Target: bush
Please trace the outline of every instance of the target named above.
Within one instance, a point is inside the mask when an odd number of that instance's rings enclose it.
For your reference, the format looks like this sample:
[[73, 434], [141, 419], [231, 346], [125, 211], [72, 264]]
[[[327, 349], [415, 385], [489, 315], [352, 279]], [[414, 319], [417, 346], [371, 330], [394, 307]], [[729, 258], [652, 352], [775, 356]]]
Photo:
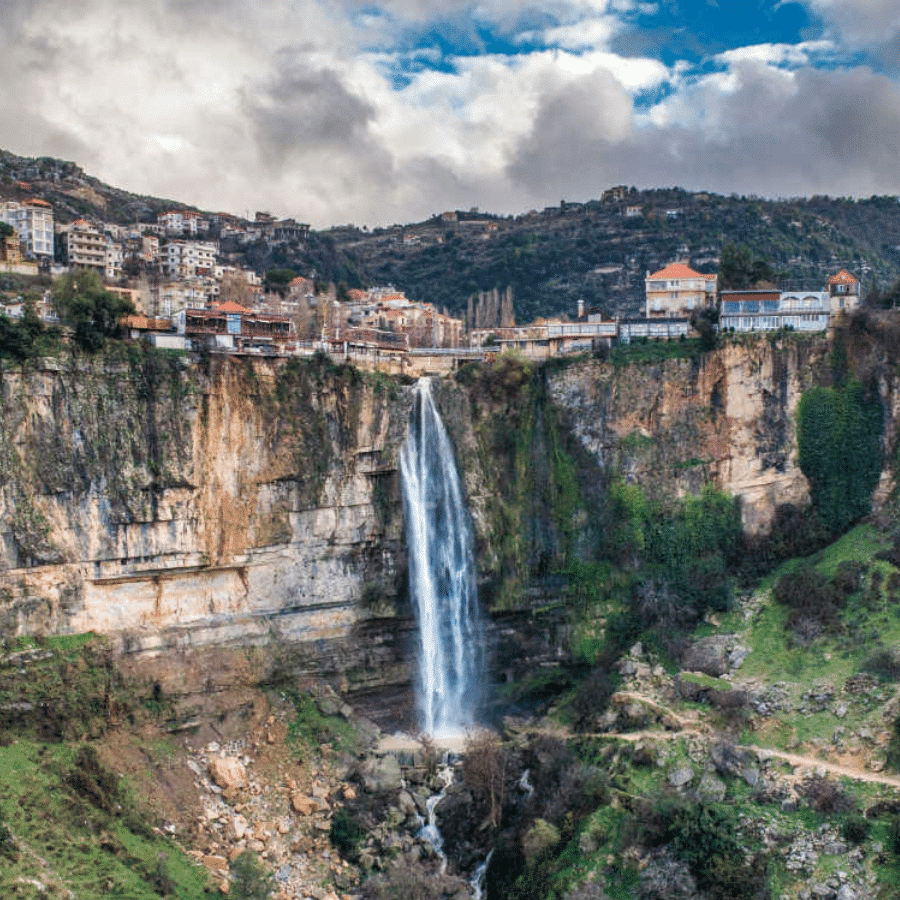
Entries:
[[761, 900], [768, 897], [767, 876], [764, 859], [759, 855], [745, 861], [743, 849], [736, 831], [737, 817], [732, 808], [719, 804], [694, 803], [680, 798], [664, 800], [654, 806], [647, 804], [636, 811], [643, 841], [651, 846], [670, 845], [674, 855], [688, 866], [700, 889], [713, 900]]
[[883, 683], [895, 682], [900, 680], [900, 660], [894, 652], [882, 649], [874, 652], [865, 659], [861, 666], [861, 671], [875, 676]]
[[887, 838], [886, 845], [889, 851], [896, 856], [900, 858], [900, 815], [894, 815], [888, 820], [887, 827]]
[[844, 839], [850, 843], [857, 845], [862, 843], [868, 838], [871, 827], [870, 821], [861, 815], [850, 815], [842, 824], [841, 829], [841, 833]]
[[610, 698], [616, 691], [619, 679], [616, 673], [612, 672], [602, 666], [594, 669], [592, 673], [579, 684], [575, 694], [572, 706], [575, 717], [574, 726], [579, 730], [591, 730], [598, 716], [605, 712]]
[[356, 862], [359, 858], [359, 846], [366, 834], [365, 830], [346, 807], [340, 807], [333, 816], [329, 832], [329, 837], [332, 844], [339, 852], [343, 858], [351, 862]]
[[101, 763], [93, 746], [85, 745], [78, 750], [69, 778], [69, 782], [77, 794], [95, 808], [112, 816], [119, 816], [122, 812], [124, 800], [119, 778]]
[[411, 863], [399, 860], [386, 873], [369, 878], [364, 884], [361, 893], [362, 900], [440, 900], [445, 897], [454, 897], [467, 894], [465, 884], [462, 879], [430, 872], [422, 863]]
[[523, 838], [523, 850], [528, 866], [534, 866], [537, 861], [551, 852], [560, 843], [560, 832], [555, 826], [541, 818], [535, 820]]
[[232, 879], [228, 895], [233, 900], [267, 900], [272, 894], [274, 882], [272, 874], [267, 871], [260, 862], [255, 853], [246, 849], [233, 860], [230, 867]]
[[814, 776], [803, 786], [802, 794], [807, 800], [811, 808], [817, 812], [824, 815], [844, 814], [856, 811], [856, 803], [844, 790], [841, 785], [824, 777]]
[[794, 632], [795, 636], [807, 643], [824, 632], [835, 633], [841, 629], [840, 612], [846, 602], [846, 594], [822, 574], [805, 567], [780, 577], [773, 590], [774, 600], [791, 610], [785, 627]]

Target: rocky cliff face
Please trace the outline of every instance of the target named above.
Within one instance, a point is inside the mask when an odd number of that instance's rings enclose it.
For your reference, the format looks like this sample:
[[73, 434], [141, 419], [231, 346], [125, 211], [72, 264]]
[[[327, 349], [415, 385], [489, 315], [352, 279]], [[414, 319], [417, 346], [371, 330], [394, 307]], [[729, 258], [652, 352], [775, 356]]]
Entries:
[[[4, 634], [101, 631], [134, 660], [193, 648], [301, 645], [310, 651], [299, 667], [366, 671], [366, 655], [378, 657], [377, 642], [348, 658], [339, 646], [374, 613], [387, 596], [392, 604], [405, 567], [393, 459], [405, 433], [406, 397], [396, 384], [322, 362], [271, 364], [220, 358], [200, 363], [137, 352], [123, 359], [51, 363], [2, 373], [0, 577]], [[180, 673], [202, 681], [216, 673]]]
[[[314, 361], [251, 361], [225, 357], [196, 360], [134, 350], [116, 359], [51, 361], [0, 371], [0, 619], [5, 635], [96, 631], [108, 634], [134, 674], [168, 681], [163, 687], [201, 692], [228, 678], [259, 680], [278, 670], [325, 673], [354, 691], [407, 689], [410, 636], [397, 457], [406, 429], [411, 391], [396, 380]], [[775, 342], [764, 339], [724, 348], [700, 360], [622, 367], [592, 360], [538, 375], [518, 363], [440, 382], [435, 396], [455, 443], [473, 513], [485, 604], [496, 611], [533, 608], [553, 599], [559, 563], [588, 545], [585, 536], [598, 527], [589, 506], [602, 502], [601, 481], [613, 471], [653, 492], [684, 494], [710, 482], [741, 497], [746, 528], [765, 530], [776, 504], [806, 498], [806, 481], [796, 466], [793, 413], [802, 390], [827, 376], [828, 346], [822, 341]], [[523, 636], [522, 620], [497, 619], [511, 653], [526, 645], [530, 654], [554, 653], [565, 626]]]
[[754, 534], [768, 529], [778, 503], [804, 503], [808, 498], [808, 485], [796, 462], [795, 411], [801, 392], [828, 379], [828, 345], [822, 340], [780, 342], [763, 338], [729, 345], [694, 362], [674, 359], [658, 365], [633, 365], [617, 370], [607, 364], [587, 363], [564, 370], [550, 380], [550, 393], [554, 403], [564, 410], [574, 432], [602, 469], [617, 472], [649, 491], [673, 495], [691, 494], [708, 482], [740, 498], [745, 529]]

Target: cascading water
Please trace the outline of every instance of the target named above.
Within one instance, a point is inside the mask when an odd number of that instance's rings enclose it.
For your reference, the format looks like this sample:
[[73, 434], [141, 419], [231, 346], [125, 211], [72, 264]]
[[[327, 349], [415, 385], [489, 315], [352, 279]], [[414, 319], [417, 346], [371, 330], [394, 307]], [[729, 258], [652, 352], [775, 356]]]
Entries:
[[454, 458], [452, 446], [432, 399], [430, 379], [424, 378], [417, 383], [407, 436], [399, 457], [409, 553], [410, 596], [417, 615], [419, 632], [418, 699], [423, 733], [436, 737], [459, 736], [473, 725], [480, 700], [482, 644], [474, 574], [471, 529]]

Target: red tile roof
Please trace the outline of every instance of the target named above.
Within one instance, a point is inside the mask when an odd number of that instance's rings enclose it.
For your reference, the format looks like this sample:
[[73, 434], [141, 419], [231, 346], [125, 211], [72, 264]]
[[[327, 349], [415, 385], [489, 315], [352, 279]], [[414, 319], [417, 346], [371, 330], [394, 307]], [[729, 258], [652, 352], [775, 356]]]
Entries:
[[707, 279], [715, 276], [699, 273], [682, 263], [673, 263], [661, 270], [648, 276], [649, 279], [671, 279], [669, 280], [682, 279], [700, 278]]
[[844, 284], [848, 284], [853, 285], [858, 284], [858, 279], [845, 269], [842, 269], [830, 278], [828, 283], [829, 285]]
[[213, 308], [219, 312], [232, 313], [241, 313], [246, 314], [251, 313], [251, 310], [232, 301], [227, 301], [225, 302], [213, 304]]

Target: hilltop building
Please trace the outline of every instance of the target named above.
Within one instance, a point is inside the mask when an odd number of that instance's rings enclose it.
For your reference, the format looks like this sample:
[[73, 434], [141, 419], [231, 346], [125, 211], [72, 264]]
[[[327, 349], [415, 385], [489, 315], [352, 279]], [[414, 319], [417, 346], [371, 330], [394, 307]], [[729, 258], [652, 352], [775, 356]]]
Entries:
[[693, 310], [716, 305], [717, 276], [699, 273], [683, 263], [672, 263], [663, 269], [646, 276], [646, 318], [688, 318]]
[[859, 303], [859, 281], [850, 273], [843, 269], [830, 278], [825, 289], [817, 291], [799, 290], [780, 292], [772, 289], [760, 290], [722, 291], [719, 322], [720, 329], [744, 332], [777, 330], [783, 328], [809, 332], [826, 330], [837, 316], [856, 308]]
[[60, 234], [63, 262], [71, 268], [80, 269], [94, 269], [104, 278], [107, 274], [107, 251], [108, 239], [105, 233], [84, 219], [79, 219], [60, 229]]
[[24, 247], [26, 259], [52, 260], [54, 255], [54, 224], [52, 207], [46, 201], [34, 198], [21, 203], [11, 200], [0, 201], [0, 220], [14, 227]]

